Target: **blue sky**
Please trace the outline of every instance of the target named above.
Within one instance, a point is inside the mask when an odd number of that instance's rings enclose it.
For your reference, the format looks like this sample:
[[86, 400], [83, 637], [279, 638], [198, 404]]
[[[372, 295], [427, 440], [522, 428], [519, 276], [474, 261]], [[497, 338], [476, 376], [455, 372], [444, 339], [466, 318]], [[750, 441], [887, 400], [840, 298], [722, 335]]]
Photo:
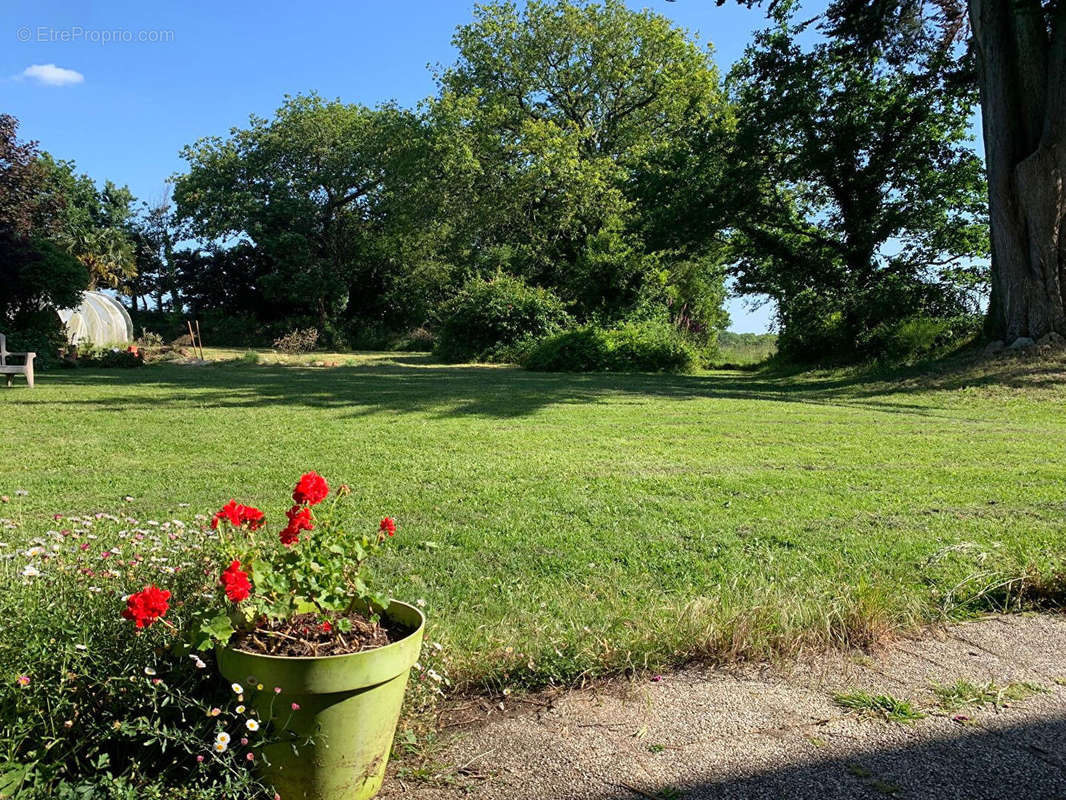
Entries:
[[[473, 3], [462, 0], [394, 0], [303, 3], [190, 0], [179, 4], [121, 0], [6, 0], [0, 11], [0, 111], [19, 117], [22, 137], [36, 140], [56, 157], [75, 160], [79, 169], [100, 181], [106, 178], [128, 186], [139, 197], [151, 200], [161, 197], [166, 177], [184, 168], [178, 150], [205, 135], [224, 135], [231, 127], [244, 125], [250, 113], [269, 116], [285, 95], [315, 90], [326, 97], [372, 105], [389, 99], [411, 106], [435, 91], [428, 65], [452, 61], [451, 32], [471, 18]], [[713, 45], [722, 72], [741, 55], [753, 31], [765, 25], [763, 13], [731, 2], [719, 8], [712, 0], [646, 0], [627, 4], [663, 13]], [[749, 312], [740, 300], [730, 301], [734, 331], [766, 331], [771, 309]]]

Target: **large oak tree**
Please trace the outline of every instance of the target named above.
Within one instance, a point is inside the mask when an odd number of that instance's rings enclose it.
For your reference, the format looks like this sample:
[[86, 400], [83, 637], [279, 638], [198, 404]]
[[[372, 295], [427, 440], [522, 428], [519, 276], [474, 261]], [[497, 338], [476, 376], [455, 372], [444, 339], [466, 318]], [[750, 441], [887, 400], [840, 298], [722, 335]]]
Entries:
[[769, 295], [776, 301], [782, 328], [782, 348], [806, 357], [824, 357], [827, 353], [880, 348], [878, 337], [913, 316], [951, 317], [979, 311], [975, 292], [966, 292], [968, 282], [982, 283], [982, 259], [988, 256], [985, 190], [980, 161], [971, 148], [968, 121], [976, 101], [976, 91], [943, 63], [944, 56], [938, 44], [914, 35], [859, 52], [833, 38], [802, 46], [811, 24], [784, 22], [760, 34], [730, 75], [737, 113], [735, 153], [724, 190], [732, 195], [738, 286], [743, 291]]
[[976, 56], [990, 202], [993, 284], [990, 319], [994, 331], [1009, 341], [1024, 336], [1038, 338], [1050, 332], [1066, 333], [1066, 0], [969, 0], [965, 7], [956, 0], [838, 0], [830, 5], [829, 16], [834, 33], [851, 38], [860, 48], [902, 33], [919, 21], [930, 22], [940, 28], [946, 48], [958, 38], [967, 38]]

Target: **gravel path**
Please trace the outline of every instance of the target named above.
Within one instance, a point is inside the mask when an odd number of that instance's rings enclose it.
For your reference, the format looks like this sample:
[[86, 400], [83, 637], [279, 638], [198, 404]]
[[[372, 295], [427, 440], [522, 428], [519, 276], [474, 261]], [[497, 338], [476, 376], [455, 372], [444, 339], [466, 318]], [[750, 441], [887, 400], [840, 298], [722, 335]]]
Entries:
[[[1066, 615], [1015, 616], [986, 618], [919, 639], [902, 640], [875, 656], [822, 655], [785, 666], [723, 670], [691, 669], [640, 682], [619, 682], [600, 688], [563, 694], [524, 713], [480, 712], [481, 722], [454, 731], [422, 779], [410, 778], [410, 765], [399, 764], [380, 797], [390, 800], [704, 800], [730, 798], [788, 800], [897, 797], [970, 800], [1026, 798], [1066, 800]], [[953, 684], [960, 679], [1003, 686], [1024, 682], [1042, 690], [1002, 707], [970, 707], [949, 711], [938, 708], [933, 684]], [[834, 694], [860, 689], [910, 700], [929, 715], [907, 725], [847, 710], [834, 701]]]

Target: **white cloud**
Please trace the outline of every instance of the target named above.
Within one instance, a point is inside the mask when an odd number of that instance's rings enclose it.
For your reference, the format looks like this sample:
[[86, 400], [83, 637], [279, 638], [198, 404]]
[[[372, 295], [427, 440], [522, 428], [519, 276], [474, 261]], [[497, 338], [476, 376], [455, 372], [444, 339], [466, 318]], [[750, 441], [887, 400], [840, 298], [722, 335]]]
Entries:
[[75, 70], [59, 67], [54, 64], [44, 64], [27, 67], [22, 73], [20, 77], [32, 79], [44, 85], [53, 86], [63, 86], [81, 83], [85, 80], [83, 75]]

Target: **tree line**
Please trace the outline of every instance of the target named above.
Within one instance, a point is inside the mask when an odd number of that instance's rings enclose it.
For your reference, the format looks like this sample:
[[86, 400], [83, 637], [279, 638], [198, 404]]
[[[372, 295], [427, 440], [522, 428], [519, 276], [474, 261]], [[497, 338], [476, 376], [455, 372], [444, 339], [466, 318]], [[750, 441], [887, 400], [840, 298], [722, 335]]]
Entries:
[[[991, 333], [1036, 336], [1062, 325], [1017, 321], [1003, 255], [989, 246], [988, 185], [968, 127], [990, 67], [948, 3], [838, 1], [813, 20], [794, 4], [771, 3], [768, 25], [726, 75], [719, 74], [711, 50], [659, 14], [630, 10], [619, 0], [536, 0], [522, 7], [506, 2], [476, 6], [474, 18], [455, 32], [456, 60], [435, 71], [437, 92], [415, 108], [350, 104], [310, 94], [286, 97], [274, 115], [183, 148], [186, 170], [173, 177], [173, 198], [150, 206], [110, 183], [99, 186], [15, 136], [15, 121], [5, 117], [0, 165], [0, 246], [23, 255], [0, 259], [0, 270], [66, 257], [69, 281], [113, 287], [135, 311], [198, 315], [243, 345], [295, 327], [315, 326], [333, 346], [362, 346], [418, 327], [436, 329], [458, 296], [485, 297], [483, 287], [462, 293], [474, 280], [515, 290], [515, 280], [558, 300], [572, 325], [609, 327], [652, 320], [705, 347], [729, 324], [723, 305], [728, 289], [774, 300], [782, 350], [796, 358], [864, 357], [966, 337], [979, 325], [989, 298]], [[28, 280], [0, 310], [16, 328], [25, 310], [58, 301]]]

